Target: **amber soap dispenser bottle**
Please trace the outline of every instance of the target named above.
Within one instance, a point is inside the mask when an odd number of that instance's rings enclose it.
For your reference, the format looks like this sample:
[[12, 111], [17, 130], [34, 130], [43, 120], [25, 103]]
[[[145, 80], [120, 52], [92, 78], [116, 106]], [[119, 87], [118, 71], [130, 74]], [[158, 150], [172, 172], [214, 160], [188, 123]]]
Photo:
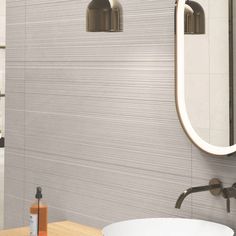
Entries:
[[47, 236], [47, 232], [48, 214], [48, 207], [42, 203], [42, 189], [41, 187], [37, 187], [36, 192], [35, 199], [36, 197], [36, 202], [31, 206], [30, 211], [30, 236]]

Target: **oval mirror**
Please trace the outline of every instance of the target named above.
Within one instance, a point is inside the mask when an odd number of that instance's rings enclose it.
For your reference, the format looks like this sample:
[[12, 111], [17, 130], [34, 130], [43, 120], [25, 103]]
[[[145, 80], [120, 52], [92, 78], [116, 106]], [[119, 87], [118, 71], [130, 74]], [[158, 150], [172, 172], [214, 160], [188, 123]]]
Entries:
[[177, 0], [176, 5], [176, 103], [179, 116], [182, 125], [187, 135], [197, 147], [208, 153], [216, 155], [228, 155], [236, 152], [236, 94], [234, 97], [234, 91], [236, 87], [236, 0]]

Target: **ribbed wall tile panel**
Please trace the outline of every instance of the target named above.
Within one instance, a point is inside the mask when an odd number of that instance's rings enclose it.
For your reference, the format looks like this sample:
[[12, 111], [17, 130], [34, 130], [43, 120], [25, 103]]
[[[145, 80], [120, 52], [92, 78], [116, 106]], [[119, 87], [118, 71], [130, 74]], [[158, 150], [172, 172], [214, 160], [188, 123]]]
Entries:
[[28, 211], [33, 199], [36, 185], [42, 185], [49, 208], [49, 221], [70, 220], [99, 227], [115, 221], [145, 217], [196, 217], [225, 223], [236, 228], [235, 222], [236, 210], [229, 217], [225, 214], [224, 201], [206, 194], [193, 196], [185, 201], [182, 210], [173, 209], [179, 193], [193, 184], [206, 184], [211, 177], [219, 177], [229, 184], [235, 181], [236, 162], [233, 158], [213, 159], [194, 148], [184, 134], [178, 120], [175, 108], [174, 75], [174, 0], [141, 0], [123, 1], [125, 29], [123, 33], [86, 33], [85, 28], [85, 20], [86, 8], [89, 2], [84, 0], [7, 0], [7, 51], [6, 158], [6, 166], [7, 172], [5, 181], [8, 186], [5, 195], [5, 228], [28, 224]]

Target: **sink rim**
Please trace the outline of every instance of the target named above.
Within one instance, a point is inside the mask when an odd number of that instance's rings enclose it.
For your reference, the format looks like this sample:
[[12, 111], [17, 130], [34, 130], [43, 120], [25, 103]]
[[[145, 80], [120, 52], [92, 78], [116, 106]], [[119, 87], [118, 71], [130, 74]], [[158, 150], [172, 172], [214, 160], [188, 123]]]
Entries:
[[104, 236], [104, 231], [105, 231], [109, 228], [116, 225], [120, 224], [124, 224], [130, 222], [140, 221], [155, 220], [175, 220], [179, 221], [198, 222], [202, 222], [209, 223], [211, 225], [217, 225], [222, 227], [226, 227], [224, 228], [229, 231], [230, 234], [231, 232], [233, 236], [235, 233], [233, 229], [228, 226], [223, 224], [210, 221], [206, 220], [199, 219], [181, 218], [162, 217], [158, 218], [147, 218], [133, 219], [121, 221], [113, 223], [112, 223], [104, 227], [103, 226], [102, 232]]

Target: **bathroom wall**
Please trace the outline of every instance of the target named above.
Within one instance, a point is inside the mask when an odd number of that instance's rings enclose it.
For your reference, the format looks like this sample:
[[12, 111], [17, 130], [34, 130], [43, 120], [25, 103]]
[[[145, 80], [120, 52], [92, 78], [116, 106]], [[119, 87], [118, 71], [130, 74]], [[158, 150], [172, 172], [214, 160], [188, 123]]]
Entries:
[[[0, 0], [0, 46], [5, 46], [6, 24], [6, 0]], [[0, 47], [0, 93], [3, 94], [5, 93], [5, 51], [4, 47], [2, 50]], [[5, 123], [5, 100], [6, 99], [2, 98], [0, 100], [0, 138], [5, 136], [4, 135], [5, 129], [4, 131]]]
[[[233, 0], [232, 0], [233, 10], [232, 9], [233, 17], [232, 19], [233, 27], [236, 25], [236, 5]], [[236, 65], [236, 48], [234, 45], [233, 48], [233, 69], [235, 73]], [[236, 31], [233, 31], [233, 43], [235, 46], [236, 42]], [[236, 124], [236, 119], [235, 108], [234, 111], [234, 124]], [[234, 83], [233, 91], [235, 92], [236, 90], [236, 83]], [[236, 135], [236, 126], [234, 126], [234, 135]], [[236, 104], [236, 96], [234, 96], [234, 104]], [[236, 78], [236, 75], [234, 72], [234, 82]]]
[[[4, 149], [0, 147], [0, 229], [2, 229], [3, 225], [4, 211], [3, 207], [4, 207], [4, 178]], [[6, 15], [6, 0], [0, 0], [0, 46], [4, 46], [5, 45]], [[0, 93], [5, 93], [5, 51], [4, 47], [2, 50], [0, 47]], [[4, 134], [4, 126], [5, 126], [4, 122], [5, 118], [5, 100], [4, 98], [0, 98], [0, 138], [5, 135]]]
[[85, 33], [85, 10], [89, 2], [84, 0], [7, 0], [7, 45], [6, 122], [5, 207], [5, 228], [28, 225], [28, 211], [34, 197], [34, 190], [37, 185], [43, 185], [45, 201], [49, 204], [49, 222], [65, 219], [100, 227], [112, 222], [134, 218], [151, 217], [189, 217], [205, 219], [223, 223], [236, 228], [236, 202], [232, 200], [232, 214], [226, 214], [225, 199], [213, 197], [208, 193], [196, 194], [185, 201], [181, 210], [174, 209], [175, 202], [180, 193], [191, 185], [206, 185], [211, 177], [219, 177], [227, 187], [236, 181], [236, 156], [217, 158], [203, 153], [193, 146], [184, 133], [179, 123], [175, 109], [174, 72], [174, 0], [139, 0], [123, 1], [125, 29], [123, 33]]
[[199, 35], [185, 35], [185, 64], [186, 104], [189, 117], [193, 127], [199, 135], [201, 137], [206, 141], [214, 145], [221, 146], [229, 146], [230, 142], [229, 107], [229, 27], [229, 6], [227, 1], [223, 0], [196, 0], [204, 8], [206, 23], [206, 33]]

